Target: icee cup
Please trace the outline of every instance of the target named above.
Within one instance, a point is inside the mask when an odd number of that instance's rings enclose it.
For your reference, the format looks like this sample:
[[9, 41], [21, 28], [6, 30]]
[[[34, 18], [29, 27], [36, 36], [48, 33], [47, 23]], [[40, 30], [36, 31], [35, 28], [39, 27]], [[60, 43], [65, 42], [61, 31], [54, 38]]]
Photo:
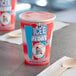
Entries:
[[23, 46], [25, 61], [26, 64], [35, 65], [42, 65], [47, 64], [49, 63], [50, 55], [51, 46], [52, 34], [54, 23], [55, 22], [53, 22], [56, 17], [56, 16], [48, 12], [26, 12], [21, 14], [20, 13], [20, 17], [19, 15], [20, 19], [22, 32], [23, 44]]
[[15, 29], [15, 18], [16, 12], [15, 14], [15, 9], [17, 1], [18, 0], [0, 0], [0, 31], [10, 31]]

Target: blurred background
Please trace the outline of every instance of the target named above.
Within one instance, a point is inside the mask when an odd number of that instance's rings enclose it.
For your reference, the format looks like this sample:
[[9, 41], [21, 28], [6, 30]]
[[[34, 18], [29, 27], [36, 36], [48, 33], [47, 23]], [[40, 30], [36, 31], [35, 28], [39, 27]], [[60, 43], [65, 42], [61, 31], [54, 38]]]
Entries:
[[16, 11], [17, 15], [16, 14], [16, 19], [19, 20], [19, 17], [18, 17], [20, 13], [28, 11], [46, 11], [56, 14], [57, 18], [55, 19], [59, 21], [70, 22], [74, 22], [75, 24], [76, 20], [76, 0], [18, 0], [16, 7]]

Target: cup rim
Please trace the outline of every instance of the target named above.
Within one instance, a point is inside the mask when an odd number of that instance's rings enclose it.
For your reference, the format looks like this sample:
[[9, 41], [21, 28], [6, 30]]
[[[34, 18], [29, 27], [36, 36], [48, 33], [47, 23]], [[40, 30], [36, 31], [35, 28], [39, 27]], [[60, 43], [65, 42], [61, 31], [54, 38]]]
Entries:
[[25, 21], [32, 22], [45, 22], [54, 20], [56, 17], [57, 16], [49, 12], [41, 11], [28, 11], [31, 12], [43, 12], [52, 14], [52, 15], [55, 17], [44, 20], [28, 20], [21, 16], [26, 13], [28, 12], [21, 13], [19, 16], [20, 19]]

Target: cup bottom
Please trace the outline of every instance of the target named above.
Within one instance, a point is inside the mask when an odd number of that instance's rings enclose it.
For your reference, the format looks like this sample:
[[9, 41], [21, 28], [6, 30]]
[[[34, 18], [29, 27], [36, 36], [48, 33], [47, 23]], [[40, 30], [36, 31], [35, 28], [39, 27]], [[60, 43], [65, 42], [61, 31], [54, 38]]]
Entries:
[[[12, 31], [16, 28], [14, 27], [10, 27], [6, 28], [0, 28], [0, 31]], [[12, 26], [14, 26], [13, 24]]]
[[31, 63], [25, 60], [25, 64], [32, 65], [33, 66], [37, 66], [49, 64], [49, 61], [44, 63], [40, 63], [36, 64], [35, 63]]

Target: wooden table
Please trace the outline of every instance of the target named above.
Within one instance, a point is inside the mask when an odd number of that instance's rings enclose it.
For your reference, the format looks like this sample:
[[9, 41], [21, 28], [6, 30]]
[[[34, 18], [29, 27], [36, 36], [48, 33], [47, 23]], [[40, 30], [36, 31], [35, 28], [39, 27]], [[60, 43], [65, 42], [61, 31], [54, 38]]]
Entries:
[[[54, 32], [53, 36], [52, 47], [51, 52], [51, 56], [50, 63], [48, 65], [40, 66], [31, 66], [24, 63], [24, 57], [23, 52], [22, 45], [18, 45], [6, 42], [0, 41], [0, 76], [35, 76], [51, 64], [53, 63], [60, 58], [64, 56], [76, 57], [76, 24], [72, 24], [70, 23], [71, 26], [64, 27], [64, 28]], [[20, 23], [18, 22], [16, 22], [16, 27], [19, 28], [20, 28]], [[0, 32], [0, 34], [3, 34], [7, 32], [5, 32]]]

